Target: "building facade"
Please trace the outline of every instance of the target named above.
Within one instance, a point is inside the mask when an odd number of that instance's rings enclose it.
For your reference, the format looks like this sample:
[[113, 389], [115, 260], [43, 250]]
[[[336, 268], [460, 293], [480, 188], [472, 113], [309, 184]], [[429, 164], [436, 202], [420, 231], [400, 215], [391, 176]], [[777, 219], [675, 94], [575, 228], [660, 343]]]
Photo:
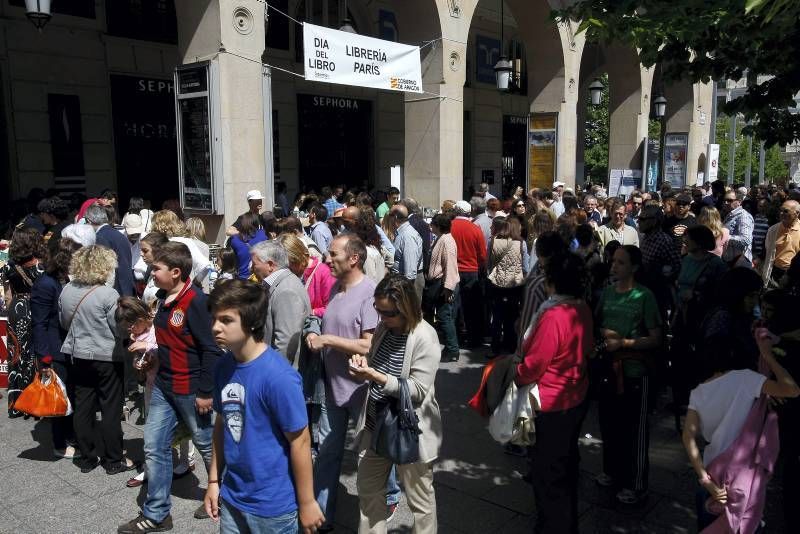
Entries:
[[[487, 181], [496, 195], [516, 185], [548, 187], [555, 179], [570, 184], [582, 183], [583, 135], [589, 84], [602, 73], [608, 73], [610, 130], [609, 165], [611, 169], [642, 169], [653, 91], [667, 96], [666, 132], [685, 134], [682, 168], [685, 183], [692, 184], [703, 170], [710, 123], [711, 89], [703, 84], [662, 86], [652, 70], [642, 68], [634, 49], [587, 45], [574, 23], [555, 24], [549, 16], [556, 3], [545, 0], [506, 0], [503, 6], [491, 0], [270, 0], [270, 9], [262, 0], [75, 0], [53, 3], [54, 15], [41, 33], [26, 20], [23, 0], [0, 0], [0, 73], [2, 96], [0, 165], [4, 174], [4, 200], [23, 197], [32, 186], [93, 194], [106, 187], [119, 191], [123, 209], [132, 195], [148, 198], [154, 206], [180, 195], [173, 77], [176, 66], [206, 61], [214, 63], [219, 80], [218, 175], [224, 194], [208, 221], [212, 236], [245, 209], [244, 191], [261, 188], [271, 197], [273, 180], [286, 182], [290, 198], [301, 190], [342, 183], [356, 188], [384, 188], [390, 185], [392, 166], [401, 168], [405, 192], [427, 206], [438, 207], [441, 200], [462, 198], [471, 186]], [[304, 81], [301, 21], [338, 28], [346, 19], [359, 34], [420, 46], [424, 93], [405, 93]], [[510, 93], [497, 92], [493, 67], [503, 53], [514, 67], [514, 84]]]

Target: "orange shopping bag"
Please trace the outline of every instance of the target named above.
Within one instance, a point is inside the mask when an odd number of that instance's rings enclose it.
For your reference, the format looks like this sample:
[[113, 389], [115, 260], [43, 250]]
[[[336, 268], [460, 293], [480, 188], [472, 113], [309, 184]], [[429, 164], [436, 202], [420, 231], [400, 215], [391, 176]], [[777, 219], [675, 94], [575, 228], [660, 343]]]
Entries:
[[54, 370], [51, 369], [49, 379], [42, 380], [39, 372], [37, 372], [31, 384], [27, 386], [19, 396], [14, 404], [13, 408], [20, 411], [36, 417], [62, 417], [72, 413], [72, 406], [67, 396], [65, 386]]

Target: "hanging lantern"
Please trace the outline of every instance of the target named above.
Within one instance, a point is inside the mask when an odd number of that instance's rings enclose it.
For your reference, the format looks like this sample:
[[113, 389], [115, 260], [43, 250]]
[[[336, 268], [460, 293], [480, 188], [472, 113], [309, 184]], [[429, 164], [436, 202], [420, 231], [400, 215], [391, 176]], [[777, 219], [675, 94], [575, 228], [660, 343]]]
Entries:
[[27, 18], [32, 22], [37, 29], [41, 32], [42, 28], [47, 24], [52, 16], [51, 13], [51, 0], [25, 0], [26, 14]]
[[495, 64], [494, 69], [496, 76], [496, 85], [498, 90], [504, 92], [509, 91], [512, 85], [512, 80], [513, 72], [512, 63], [504, 56], [502, 56], [499, 61]]
[[664, 118], [666, 111], [667, 99], [662, 95], [660, 95], [653, 100], [655, 114], [656, 118]]
[[342, 22], [342, 26], [338, 29], [341, 31], [350, 33], [354, 34], [358, 34], [354, 28], [350, 19], [349, 18], [345, 18]]
[[588, 87], [590, 94], [590, 100], [592, 105], [595, 106], [599, 105], [601, 103], [602, 93], [605, 87], [602, 82], [599, 78], [595, 78], [593, 82]]

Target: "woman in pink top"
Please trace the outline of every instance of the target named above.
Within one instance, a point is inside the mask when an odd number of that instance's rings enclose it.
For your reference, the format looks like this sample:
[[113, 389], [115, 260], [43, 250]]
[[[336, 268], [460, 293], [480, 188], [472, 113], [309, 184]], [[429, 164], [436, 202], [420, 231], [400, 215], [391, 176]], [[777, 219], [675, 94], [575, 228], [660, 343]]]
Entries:
[[290, 270], [302, 280], [309, 295], [313, 315], [321, 318], [325, 312], [330, 298], [330, 292], [336, 280], [331, 273], [329, 266], [319, 258], [310, 256], [308, 249], [304, 243], [293, 233], [280, 234], [279, 239], [287, 252]]
[[549, 297], [539, 309], [524, 337], [522, 345], [523, 362], [518, 365], [516, 383], [522, 385], [538, 383], [541, 407], [536, 416], [536, 442], [533, 448], [531, 475], [538, 514], [535, 532], [578, 532], [577, 494], [579, 466], [578, 436], [587, 411], [586, 395], [588, 387], [587, 364], [589, 354], [594, 345], [592, 312], [582, 298], [585, 293], [586, 271], [582, 260], [576, 255], [569, 253], [549, 260], [545, 267], [545, 284]]

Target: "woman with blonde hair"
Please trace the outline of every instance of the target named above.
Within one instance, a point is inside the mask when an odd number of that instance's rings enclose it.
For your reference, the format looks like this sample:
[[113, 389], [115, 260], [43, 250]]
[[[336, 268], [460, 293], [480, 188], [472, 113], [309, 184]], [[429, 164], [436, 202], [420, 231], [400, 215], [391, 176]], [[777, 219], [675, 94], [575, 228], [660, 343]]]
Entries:
[[711, 230], [714, 236], [716, 244], [715, 250], [710, 251], [717, 256], [722, 257], [726, 246], [730, 236], [729, 230], [723, 226], [720, 212], [714, 206], [704, 206], [701, 210], [697, 220], [698, 224], [705, 226]]
[[[154, 213], [152, 231], [166, 235], [169, 240], [185, 244], [190, 250], [192, 257], [192, 267], [191, 278], [196, 285], [203, 288], [204, 293], [208, 293], [208, 273], [212, 267], [209, 257], [208, 246], [196, 236], [190, 233], [186, 223], [182, 221], [176, 213], [170, 210], [162, 210]], [[198, 231], [203, 222], [195, 218], [200, 224], [192, 223], [193, 228]], [[206, 232], [203, 227], [202, 234]]]
[[357, 483], [360, 513], [359, 534], [385, 532], [389, 512], [386, 502], [385, 490], [394, 461], [381, 455], [370, 447], [380, 407], [387, 402], [396, 402], [401, 392], [400, 379], [405, 379], [411, 402], [419, 419], [418, 461], [397, 466], [397, 470], [406, 492], [407, 501], [414, 518], [413, 533], [434, 533], [437, 529], [436, 503], [433, 482], [433, 463], [438, 457], [442, 434], [441, 419], [434, 386], [441, 354], [437, 333], [433, 327], [422, 318], [421, 305], [413, 283], [400, 274], [386, 276], [377, 286], [374, 293], [374, 306], [381, 319], [372, 339], [370, 351], [366, 356], [351, 355], [350, 372], [355, 378], [368, 381], [367, 392], [357, 427], [357, 442], [361, 451], [358, 467]]
[[[79, 249], [73, 254], [69, 268], [70, 281], [63, 289], [59, 297], [59, 317], [61, 326], [67, 333], [60, 352], [70, 355], [73, 363], [75, 388], [74, 429], [81, 455], [80, 466], [82, 472], [86, 474], [102, 464], [108, 474], [118, 474], [135, 468], [134, 463], [123, 456], [123, 435], [121, 426], [123, 399], [123, 362], [114, 358], [116, 324], [115, 315], [119, 294], [111, 286], [117, 264], [115, 252], [102, 246], [95, 245]], [[102, 416], [99, 431], [102, 441], [102, 448], [95, 442], [95, 406], [99, 406]], [[99, 460], [95, 450], [102, 450], [103, 457]]]
[[328, 304], [331, 290], [336, 281], [332, 274], [329, 266], [318, 257], [310, 255], [308, 248], [294, 233], [283, 233], [278, 238], [287, 253], [289, 264], [289, 269], [302, 280], [308, 293], [313, 315], [321, 318], [324, 314]]

